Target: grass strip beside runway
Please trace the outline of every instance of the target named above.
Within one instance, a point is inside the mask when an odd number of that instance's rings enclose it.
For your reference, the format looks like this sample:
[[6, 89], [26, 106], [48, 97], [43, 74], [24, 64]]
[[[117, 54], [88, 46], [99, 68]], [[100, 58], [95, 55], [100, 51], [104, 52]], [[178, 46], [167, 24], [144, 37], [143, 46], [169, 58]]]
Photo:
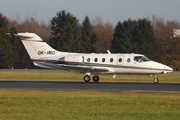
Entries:
[[[53, 72], [53, 69], [52, 72], [32, 71], [25, 70], [22, 72], [18, 72], [20, 71], [14, 72], [12, 69], [12, 72], [5, 72], [1, 71], [0, 74], [0, 80], [23, 80], [38, 81], [42, 81], [40, 80], [47, 81], [70, 81], [70, 82], [74, 81], [78, 81], [83, 82], [84, 74], [74, 74], [76, 73], [57, 71]], [[154, 81], [152, 81], [154, 77], [149, 75], [117, 75], [113, 80], [112, 75], [99, 75], [100, 79], [100, 82], [148, 82], [152, 83]], [[165, 74], [159, 74], [158, 76], [160, 83], [180, 83], [180, 76], [179, 72], [173, 72], [175, 73]], [[91, 80], [92, 78], [93, 74], [92, 76], [91, 74]]]
[[180, 93], [152, 93], [130, 92], [117, 92], [83, 91], [64, 91], [32, 90], [0, 90], [0, 120], [21, 120], [19, 119], [27, 120], [65, 120], [69, 119], [78, 120], [96, 120], [94, 119], [103, 120], [120, 120], [118, 119], [125, 120], [158, 120], [162, 119], [171, 120], [176, 120], [180, 119]]

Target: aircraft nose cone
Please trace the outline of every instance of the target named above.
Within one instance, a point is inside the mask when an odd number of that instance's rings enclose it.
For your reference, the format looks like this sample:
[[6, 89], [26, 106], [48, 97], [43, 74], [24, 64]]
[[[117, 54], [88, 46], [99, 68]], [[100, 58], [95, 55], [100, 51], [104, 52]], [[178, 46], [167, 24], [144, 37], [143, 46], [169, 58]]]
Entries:
[[173, 71], [172, 67], [171, 69], [170, 67], [170, 71]]
[[166, 72], [173, 72], [173, 69], [171, 67], [167, 66], [164, 67]]

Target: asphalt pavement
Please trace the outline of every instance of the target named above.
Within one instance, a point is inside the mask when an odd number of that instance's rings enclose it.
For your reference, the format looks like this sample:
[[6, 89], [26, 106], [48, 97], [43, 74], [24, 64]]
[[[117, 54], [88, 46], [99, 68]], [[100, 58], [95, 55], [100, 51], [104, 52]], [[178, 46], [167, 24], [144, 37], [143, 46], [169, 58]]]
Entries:
[[27, 89], [46, 90], [89, 90], [108, 91], [149, 91], [154, 92], [152, 91], [167, 92], [180, 92], [180, 84], [168, 83], [157, 83], [159, 84], [151, 83], [138, 83], [126, 82], [128, 83], [122, 82], [101, 82], [97, 83], [89, 82], [91, 83], [79, 82], [60, 82], [52, 81], [54, 82], [46, 81], [0, 81], [0, 89]]

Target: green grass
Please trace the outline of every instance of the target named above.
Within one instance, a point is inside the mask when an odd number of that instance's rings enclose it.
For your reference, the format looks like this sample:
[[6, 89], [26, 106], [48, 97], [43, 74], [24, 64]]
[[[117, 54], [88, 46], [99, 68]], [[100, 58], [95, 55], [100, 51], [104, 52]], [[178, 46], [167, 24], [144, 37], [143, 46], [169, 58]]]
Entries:
[[111, 92], [89, 91], [58, 91], [22, 90], [0, 90], [0, 119], [3, 120], [65, 120], [69, 119], [78, 120], [113, 120], [161, 120], [180, 120], [180, 93], [157, 93], [123, 92]]
[[[77, 74], [69, 72], [64, 72], [52, 71], [48, 72], [36, 71], [35, 72], [26, 70], [25, 71], [21, 72], [23, 71], [18, 72], [20, 71], [14, 72], [15, 71], [5, 72], [1, 71], [0, 74], [0, 80], [35, 80], [42, 81], [40, 80], [47, 81], [76, 81], [83, 82], [83, 80], [84, 74]], [[154, 76], [146, 75], [117, 75], [113, 80], [112, 75], [99, 75], [100, 79], [100, 82], [148, 82], [152, 83], [153, 77]], [[158, 76], [160, 83], [180, 83], [180, 73], [178, 72], [172, 72], [174, 73], [166, 74], [159, 74]], [[92, 78], [92, 75], [91, 76]]]
[[[43, 90], [12, 90], [0, 89], [0, 120], [68, 120], [110, 120], [180, 120], [180, 93], [166, 93], [144, 92], [123, 92], [83, 91]], [[0, 80], [35, 80], [42, 81], [40, 80], [67, 81], [78, 81], [82, 82], [84, 75], [65, 72], [39, 72], [25, 71], [13, 72], [15, 71], [4, 72], [0, 71]], [[148, 75], [119, 75], [114, 79], [109, 75], [100, 75], [101, 79], [100, 82], [114, 81], [119, 82], [152, 82], [153, 77], [151, 77]], [[180, 83], [180, 74], [175, 72], [176, 73], [158, 75], [158, 77], [162, 83]]]

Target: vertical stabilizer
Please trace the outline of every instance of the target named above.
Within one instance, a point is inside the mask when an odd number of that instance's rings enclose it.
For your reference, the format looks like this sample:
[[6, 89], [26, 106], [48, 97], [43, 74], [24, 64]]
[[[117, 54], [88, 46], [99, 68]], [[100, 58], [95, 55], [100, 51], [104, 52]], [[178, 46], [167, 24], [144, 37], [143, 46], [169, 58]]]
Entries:
[[17, 33], [19, 34], [15, 34], [13, 35], [19, 36], [22, 41], [22, 42], [26, 49], [31, 59], [37, 59], [41, 58], [54, 56], [59, 54], [63, 54], [66, 52], [61, 52], [54, 49], [45, 42], [37, 35], [33, 33]]

